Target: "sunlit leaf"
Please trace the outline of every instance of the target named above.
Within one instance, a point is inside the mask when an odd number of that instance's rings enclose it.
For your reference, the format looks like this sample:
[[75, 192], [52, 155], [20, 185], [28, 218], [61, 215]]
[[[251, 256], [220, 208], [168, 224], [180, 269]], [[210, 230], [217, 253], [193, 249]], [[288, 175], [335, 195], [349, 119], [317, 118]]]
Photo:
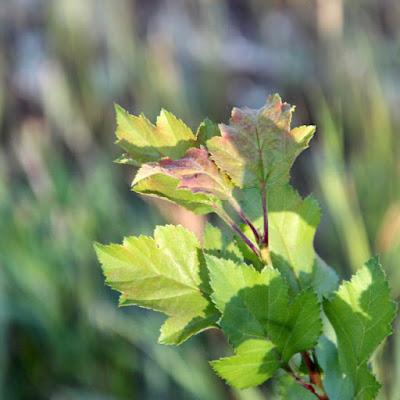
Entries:
[[270, 341], [261, 339], [250, 339], [238, 346], [234, 356], [219, 359], [211, 362], [214, 371], [230, 385], [240, 389], [258, 385], [269, 379], [280, 366], [279, 354], [274, 346]]
[[166, 110], [162, 110], [157, 119], [156, 125], [154, 125], [142, 115], [136, 116], [130, 114], [120, 106], [116, 104], [117, 127], [116, 131], [117, 143], [124, 149], [126, 153], [116, 161], [123, 163], [127, 163], [139, 166], [144, 163], [159, 160], [163, 157], [168, 157], [175, 159], [182, 157], [186, 150], [194, 146], [196, 138], [190, 128], [185, 125], [182, 121]]
[[315, 126], [303, 126], [292, 129], [290, 127], [292, 115], [294, 108], [287, 103], [283, 103], [278, 94], [269, 97], [265, 106], [260, 109], [238, 108], [233, 109], [229, 125], [220, 124], [221, 136], [216, 136], [207, 141], [207, 146], [219, 168], [226, 172], [239, 187], [260, 187], [264, 185], [270, 186], [288, 181], [290, 169], [296, 157], [306, 148], [315, 130]]
[[333, 326], [337, 335], [340, 365], [345, 374], [351, 377], [354, 387], [354, 399], [365, 400], [375, 399], [379, 385], [366, 364], [378, 346], [391, 332], [391, 324], [394, 318], [396, 309], [395, 303], [391, 299], [390, 292], [386, 278], [377, 258], [373, 258], [364, 265], [353, 277], [350, 281], [344, 282], [330, 300], [325, 301], [324, 308], [326, 314]]
[[159, 311], [169, 316], [161, 330], [160, 342], [167, 344], [179, 344], [193, 335], [203, 330], [214, 326], [218, 318], [218, 314], [202, 290], [203, 285], [199, 257], [199, 244], [194, 235], [182, 227], [178, 226], [158, 226], [154, 233], [154, 238], [145, 236], [125, 238], [122, 245], [113, 244], [109, 245], [96, 245], [97, 256], [102, 264], [107, 283], [114, 289], [121, 293], [120, 300], [120, 305], [129, 305], [133, 304]]

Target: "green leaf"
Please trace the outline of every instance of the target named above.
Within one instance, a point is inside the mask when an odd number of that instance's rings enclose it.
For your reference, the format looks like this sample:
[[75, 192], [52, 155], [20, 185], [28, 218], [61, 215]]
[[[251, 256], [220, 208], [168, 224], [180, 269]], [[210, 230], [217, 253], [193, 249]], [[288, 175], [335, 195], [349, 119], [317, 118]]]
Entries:
[[117, 143], [127, 152], [116, 161], [131, 164], [138, 166], [144, 163], [152, 161], [157, 161], [164, 157], [168, 157], [175, 159], [182, 157], [186, 150], [195, 145], [196, 138], [190, 128], [185, 125], [182, 121], [166, 110], [161, 110], [155, 126], [142, 115], [138, 116], [131, 115], [119, 105], [115, 105], [117, 124], [116, 134], [117, 138]]
[[206, 118], [199, 126], [196, 136], [197, 139], [197, 143], [201, 145], [205, 145], [207, 141], [208, 140], [215, 136], [218, 136], [220, 133], [218, 125], [210, 120], [211, 119]]
[[315, 346], [322, 331], [322, 325], [320, 305], [316, 293], [311, 289], [299, 293], [291, 304], [286, 307], [286, 312], [284, 322], [272, 320], [268, 325], [268, 334], [271, 340], [276, 344], [282, 355], [283, 361], [287, 361], [296, 353], [310, 349]]
[[154, 238], [145, 236], [125, 238], [122, 246], [117, 244], [105, 245], [96, 244], [96, 251], [103, 268], [107, 283], [114, 289], [121, 292], [120, 305], [129, 305], [133, 304], [165, 313], [169, 317], [161, 329], [160, 342], [167, 344], [178, 344], [199, 332], [214, 326], [219, 317], [218, 313], [207, 298], [206, 294], [202, 291], [203, 283], [201, 277], [199, 255], [200, 249], [198, 241], [194, 235], [182, 227], [169, 225], [162, 227], [157, 227], [154, 233]]
[[268, 267], [259, 273], [252, 267], [245, 264], [238, 265], [232, 261], [206, 255], [206, 260], [209, 271], [211, 287], [213, 291], [212, 298], [216, 306], [222, 314], [220, 324], [231, 343], [236, 347], [249, 338], [266, 338], [266, 323], [270, 320], [283, 320], [288, 302], [287, 286], [277, 270]]
[[259, 339], [250, 339], [238, 346], [234, 356], [219, 359], [210, 363], [216, 373], [229, 384], [237, 388], [242, 389], [261, 384], [271, 377], [280, 366], [279, 355], [272, 343], [267, 340]]
[[222, 314], [220, 325], [235, 348], [250, 338], [270, 339], [278, 349], [284, 362], [288, 361], [295, 353], [307, 350], [315, 346], [322, 329], [322, 324], [320, 316], [320, 308], [317, 296], [312, 290], [299, 293], [292, 302], [289, 302], [288, 287], [285, 281], [277, 270], [267, 266], [260, 273], [251, 267], [244, 264], [238, 265], [231, 261], [210, 256], [206, 256], [206, 260], [209, 271], [211, 286], [213, 291], [212, 298], [216, 306]]
[[260, 187], [266, 184], [268, 188], [276, 184], [286, 183], [289, 179], [289, 171], [296, 157], [307, 147], [315, 130], [315, 126], [303, 126], [290, 129], [292, 115], [294, 108], [286, 103], [282, 103], [280, 96], [276, 94], [268, 98], [265, 106], [257, 110], [247, 108], [241, 109], [234, 107], [229, 125], [220, 124], [221, 136], [216, 136], [207, 141], [207, 146], [219, 168], [226, 172], [239, 187]]
[[394, 318], [396, 309], [395, 303], [391, 300], [390, 291], [385, 275], [377, 258], [373, 258], [364, 265], [353, 277], [350, 281], [342, 283], [339, 289], [330, 300], [325, 301], [324, 306], [325, 313], [335, 329], [338, 343], [340, 365], [344, 373], [351, 377], [354, 387], [354, 399], [370, 400], [375, 398], [379, 388], [379, 384], [371, 373], [367, 364], [369, 359], [377, 347], [391, 332], [391, 324]]

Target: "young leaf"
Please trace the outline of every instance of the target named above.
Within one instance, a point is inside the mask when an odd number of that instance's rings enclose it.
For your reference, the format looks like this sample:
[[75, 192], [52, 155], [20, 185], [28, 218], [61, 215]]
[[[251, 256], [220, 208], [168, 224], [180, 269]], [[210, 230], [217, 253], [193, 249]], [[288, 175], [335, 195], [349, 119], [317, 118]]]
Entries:
[[[203, 148], [191, 148], [186, 153], [184, 157], [177, 160], [173, 160], [169, 158], [165, 158], [155, 163], [147, 163], [139, 170], [132, 184], [133, 190], [142, 193], [155, 195], [166, 198], [184, 206], [194, 206], [194, 211], [197, 211], [198, 204], [202, 205], [201, 210], [205, 206], [209, 206], [205, 209], [213, 211], [220, 200], [225, 200], [232, 196], [232, 184], [225, 174], [221, 173], [216, 166], [209, 158], [207, 151]], [[171, 178], [166, 187], [160, 185], [160, 180], [164, 177]]]
[[96, 251], [99, 259], [102, 264], [106, 281], [112, 288], [121, 292], [120, 305], [129, 305], [133, 304], [165, 313], [169, 317], [161, 329], [160, 342], [167, 344], [179, 344], [198, 332], [214, 326], [219, 317], [218, 313], [209, 301], [202, 289], [203, 285], [201, 278], [199, 256], [199, 244], [194, 235], [182, 227], [178, 226], [158, 226], [154, 233], [154, 238], [144, 236], [124, 238], [123, 245], [96, 245]]
[[118, 161], [122, 163], [127, 163], [139, 166], [144, 163], [153, 161], [157, 161], [163, 157], [168, 157], [175, 159], [182, 157], [186, 150], [194, 146], [196, 138], [190, 128], [185, 125], [182, 121], [166, 110], [162, 110], [159, 115], [155, 126], [142, 115], [136, 116], [130, 114], [117, 104], [115, 108], [117, 120], [117, 131], [116, 129], [117, 143], [127, 152]]
[[247, 108], [241, 109], [234, 107], [229, 125], [220, 124], [221, 136], [216, 136], [207, 141], [207, 146], [219, 168], [226, 172], [239, 187], [260, 187], [266, 185], [270, 187], [275, 184], [286, 183], [289, 179], [289, 171], [296, 157], [307, 147], [315, 130], [315, 126], [306, 126], [290, 129], [292, 115], [294, 108], [286, 103], [282, 103], [280, 95], [276, 94], [268, 98], [265, 106], [257, 110]]
[[[173, 160], [169, 158], [165, 158], [156, 163], [147, 163], [147, 172], [152, 168], [154, 174], [161, 173], [175, 178], [179, 180], [178, 189], [187, 189], [194, 193], [202, 193], [212, 195], [220, 199], [224, 200], [232, 195], [232, 185], [226, 175], [219, 172], [217, 167], [209, 158], [207, 151], [203, 148], [191, 148], [186, 153], [184, 157], [177, 160]], [[133, 184], [133, 188], [140, 178], [140, 176], [135, 178]]]
[[277, 270], [266, 266], [261, 272], [244, 264], [238, 265], [231, 261], [220, 259], [210, 256], [206, 256], [206, 260], [209, 270], [211, 286], [213, 291], [212, 298], [216, 306], [222, 314], [220, 325], [235, 348], [245, 341], [252, 338], [268, 338], [274, 343], [281, 355], [281, 359], [286, 363], [295, 353], [307, 350], [315, 346], [322, 329], [322, 322], [320, 316], [320, 307], [317, 296], [312, 290], [299, 293], [291, 303], [289, 301], [288, 286]]
[[354, 399], [371, 400], [375, 398], [378, 391], [379, 385], [366, 364], [376, 348], [391, 332], [391, 323], [394, 319], [396, 307], [390, 296], [390, 291], [382, 268], [377, 258], [373, 258], [364, 265], [353, 277], [350, 281], [342, 283], [339, 289], [330, 300], [325, 301], [324, 306], [325, 313], [332, 324], [337, 335], [340, 365], [344, 373], [351, 377], [354, 388]]
[[197, 143], [201, 145], [205, 145], [207, 141], [208, 140], [215, 136], [218, 136], [220, 133], [218, 125], [210, 120], [211, 119], [206, 118], [199, 126], [198, 130], [196, 135]]
[[219, 359], [210, 363], [215, 372], [230, 385], [240, 389], [248, 388], [249, 387], [259, 385], [269, 379], [280, 366], [279, 354], [274, 346], [270, 341], [261, 339], [250, 339], [239, 345], [237, 348], [234, 356]]
[[220, 201], [211, 195], [202, 193], [194, 193], [187, 189], [179, 188], [179, 179], [169, 175], [156, 171], [152, 165], [144, 164], [139, 170], [132, 185], [132, 190], [138, 193], [167, 200], [173, 203], [180, 205], [197, 214], [204, 214], [213, 213], [215, 205], [219, 206]]

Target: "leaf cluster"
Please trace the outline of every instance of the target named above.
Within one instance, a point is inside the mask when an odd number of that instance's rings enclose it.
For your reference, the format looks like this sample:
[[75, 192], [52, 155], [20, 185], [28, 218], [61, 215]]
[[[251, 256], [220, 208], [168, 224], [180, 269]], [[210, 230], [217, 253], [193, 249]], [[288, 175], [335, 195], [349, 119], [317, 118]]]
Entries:
[[[315, 130], [314, 126], [290, 127], [294, 108], [282, 101], [279, 95], [272, 95], [261, 109], [234, 108], [229, 123], [217, 125], [209, 120], [203, 121], [195, 132], [169, 112], [162, 110], [154, 125], [142, 115], [134, 117], [117, 105], [117, 142], [124, 151], [118, 162], [138, 167], [131, 188], [136, 192], [165, 199], [199, 214], [216, 213], [231, 230], [230, 234], [208, 223], [202, 244], [192, 233], [180, 226], [157, 226], [153, 236], [126, 237], [122, 244], [96, 245], [97, 255], [102, 265], [107, 284], [121, 293], [119, 305], [136, 305], [164, 313], [168, 317], [161, 328], [160, 343], [177, 345], [198, 333], [211, 328], [221, 329], [234, 350], [232, 355], [210, 362], [216, 373], [232, 386], [242, 388], [258, 385], [275, 376], [283, 398], [355, 399], [368, 400], [375, 399], [380, 386], [371, 371], [369, 361], [375, 349], [391, 331], [390, 325], [395, 315], [395, 308], [385, 276], [377, 258], [369, 260], [351, 280], [339, 284], [336, 274], [315, 252], [313, 243], [320, 216], [319, 203], [311, 196], [303, 199], [289, 183], [290, 170], [297, 156], [307, 148]], [[335, 334], [328, 339], [324, 333], [329, 331], [330, 324]]]

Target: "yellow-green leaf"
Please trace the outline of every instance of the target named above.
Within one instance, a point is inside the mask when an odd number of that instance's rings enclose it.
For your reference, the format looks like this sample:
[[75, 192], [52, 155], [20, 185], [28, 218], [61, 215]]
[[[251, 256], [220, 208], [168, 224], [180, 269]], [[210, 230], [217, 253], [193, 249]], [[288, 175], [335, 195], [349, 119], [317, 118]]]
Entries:
[[103, 268], [107, 283], [114, 289], [121, 293], [120, 300], [121, 305], [136, 305], [162, 312], [170, 317], [165, 323], [161, 330], [160, 342], [167, 344], [179, 344], [193, 335], [203, 330], [214, 326], [219, 317], [218, 313], [212, 305], [203, 289], [201, 263], [199, 259], [200, 246], [194, 235], [180, 226], [158, 226], [154, 233], [154, 238], [145, 236], [125, 238], [123, 244], [96, 245], [96, 251]]
[[196, 138], [190, 128], [179, 119], [169, 112], [165, 110], [161, 111], [157, 119], [156, 125], [154, 125], [142, 115], [136, 116], [130, 114], [120, 106], [116, 105], [117, 127], [116, 131], [117, 143], [127, 152], [121, 157], [117, 161], [138, 166], [146, 162], [157, 161], [163, 157], [168, 157], [175, 159], [182, 157], [186, 150], [194, 146]]
[[279, 354], [274, 346], [270, 341], [261, 339], [250, 339], [238, 346], [234, 356], [219, 359], [210, 363], [214, 371], [229, 384], [237, 388], [242, 389], [253, 386], [259, 385], [269, 379], [280, 366]]

